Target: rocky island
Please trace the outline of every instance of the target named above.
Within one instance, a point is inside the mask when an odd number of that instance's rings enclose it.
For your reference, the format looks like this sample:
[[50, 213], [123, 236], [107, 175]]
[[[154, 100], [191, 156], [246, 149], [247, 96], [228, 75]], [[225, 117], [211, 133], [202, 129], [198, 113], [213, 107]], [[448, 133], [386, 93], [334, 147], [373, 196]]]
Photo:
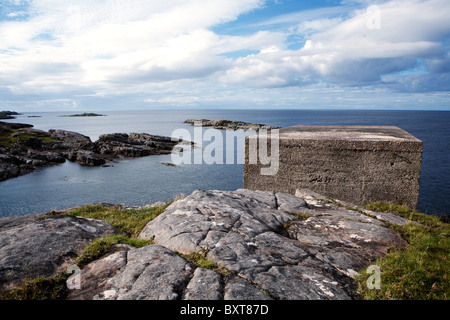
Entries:
[[105, 116], [105, 115], [93, 113], [82, 113], [82, 114], [66, 115], [60, 117], [101, 117]]
[[15, 117], [13, 116], [20, 115], [19, 113], [11, 111], [0, 111], [0, 119], [3, 120], [15, 119]]
[[194, 126], [196, 123], [200, 123], [204, 127], [212, 127], [216, 129], [223, 130], [240, 130], [238, 129], [247, 130], [253, 130], [257, 131], [263, 129], [268, 129], [266, 130], [275, 129], [279, 129], [279, 127], [253, 123], [248, 123], [240, 121], [222, 120], [212, 120], [202, 119], [198, 120], [192, 119], [187, 119], [184, 123], [190, 124]]
[[125, 157], [140, 157], [154, 155], [170, 154], [175, 146], [181, 142], [181, 140], [143, 133], [133, 133], [129, 134], [121, 133], [101, 135], [97, 142], [92, 142], [90, 138], [81, 134], [64, 130], [51, 130], [47, 132], [34, 129], [32, 125], [0, 122], [0, 182], [32, 172], [38, 167], [50, 166], [63, 163], [67, 160], [87, 166], [103, 166], [106, 162]]

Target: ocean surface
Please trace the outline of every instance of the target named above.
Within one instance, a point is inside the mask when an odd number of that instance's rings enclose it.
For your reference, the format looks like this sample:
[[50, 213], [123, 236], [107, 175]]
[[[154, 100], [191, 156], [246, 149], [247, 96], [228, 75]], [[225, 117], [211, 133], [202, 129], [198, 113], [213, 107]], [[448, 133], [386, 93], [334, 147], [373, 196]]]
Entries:
[[[168, 111], [130, 111], [98, 112], [108, 116], [87, 118], [60, 117], [74, 113], [27, 113], [7, 122], [29, 123], [42, 130], [59, 129], [74, 131], [89, 136], [93, 142], [102, 134], [111, 133], [129, 133], [134, 132], [173, 136], [176, 129], [184, 129], [191, 133], [192, 140], [200, 143], [201, 137], [195, 137], [193, 127], [183, 123], [186, 119], [224, 119], [267, 124], [283, 127], [301, 124], [308, 125], [392, 125], [400, 127], [424, 142], [424, 148], [420, 188], [419, 211], [440, 215], [450, 213], [450, 112], [432, 111], [383, 111], [303, 110], [170, 110]], [[160, 163], [173, 162], [170, 155], [121, 160], [109, 167], [83, 167], [75, 163], [67, 162], [58, 166], [40, 169], [30, 174], [0, 183], [0, 216], [24, 215], [34, 213], [41, 213], [93, 203], [109, 203], [139, 206], [159, 201], [168, 201], [181, 194], [188, 195], [197, 189], [235, 190], [243, 186], [243, 166], [237, 159], [242, 159], [243, 151], [236, 144], [232, 147], [224, 144], [224, 152], [235, 152], [234, 164], [197, 165], [193, 164], [185, 164], [175, 167], [168, 167]], [[238, 139], [242, 139], [251, 133], [241, 132]], [[38, 118], [31, 118], [27, 116], [41, 116]], [[209, 144], [204, 142], [203, 148]]]

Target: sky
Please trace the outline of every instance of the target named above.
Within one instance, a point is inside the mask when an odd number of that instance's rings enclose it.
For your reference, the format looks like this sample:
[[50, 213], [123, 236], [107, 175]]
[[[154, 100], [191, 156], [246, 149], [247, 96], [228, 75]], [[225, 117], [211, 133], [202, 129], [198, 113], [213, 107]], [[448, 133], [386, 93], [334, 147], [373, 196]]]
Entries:
[[405, 110], [450, 110], [450, 0], [321, 0], [309, 1], [287, 0], [62, 0], [0, 0], [0, 110], [12, 110], [24, 112], [63, 111], [182, 109], [372, 109]]

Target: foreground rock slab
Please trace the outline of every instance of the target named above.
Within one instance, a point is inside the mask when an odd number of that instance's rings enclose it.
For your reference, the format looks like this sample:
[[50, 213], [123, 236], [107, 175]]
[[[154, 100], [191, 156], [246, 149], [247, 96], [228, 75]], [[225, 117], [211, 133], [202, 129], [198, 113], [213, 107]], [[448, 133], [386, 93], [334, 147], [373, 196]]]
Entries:
[[[112, 261], [117, 261], [111, 269], [115, 274], [100, 279], [93, 271], [94, 267], [88, 266], [87, 275], [95, 285], [95, 290], [81, 290], [82, 296], [73, 294], [72, 299], [166, 299], [205, 300], [234, 299], [247, 300], [282, 299], [335, 299], [339, 300], [358, 299], [357, 289], [352, 277], [373, 260], [383, 255], [393, 246], [406, 246], [405, 241], [395, 232], [384, 226], [384, 222], [356, 211], [320, 202], [316, 200], [309, 202], [292, 195], [240, 189], [234, 192], [197, 190], [185, 199], [172, 204], [165, 212], [147, 225], [140, 235], [141, 239], [153, 239], [156, 245], [139, 249], [127, 248], [125, 253], [115, 253], [94, 264], [106, 265]], [[195, 265], [184, 258], [192, 253], [200, 254], [217, 267], [210, 270]]]
[[[299, 190], [296, 196], [287, 194], [240, 189], [235, 191], [197, 190], [185, 199], [174, 203], [162, 214], [147, 225], [139, 235], [140, 239], [152, 239], [154, 244], [141, 248], [136, 248], [126, 245], [116, 245], [110, 253], [84, 267], [81, 274], [81, 290], [71, 290], [67, 298], [73, 300], [260, 300], [280, 299], [347, 300], [359, 298], [353, 276], [374, 260], [386, 254], [390, 248], [406, 246], [406, 242], [384, 223], [403, 225], [408, 221], [399, 217], [382, 219], [380, 214], [321, 200], [326, 198], [306, 190]], [[18, 284], [24, 276], [48, 275], [59, 269], [91, 239], [116, 232], [114, 228], [103, 222], [63, 216], [40, 219], [29, 217], [0, 219], [0, 280], [4, 288]], [[202, 262], [191, 257], [201, 257]]]
[[0, 292], [19, 286], [28, 279], [50, 276], [58, 272], [62, 272], [89, 242], [97, 238], [118, 233], [116, 229], [106, 222], [68, 216], [43, 217], [38, 215], [30, 215], [32, 216], [4, 218], [0, 219]]

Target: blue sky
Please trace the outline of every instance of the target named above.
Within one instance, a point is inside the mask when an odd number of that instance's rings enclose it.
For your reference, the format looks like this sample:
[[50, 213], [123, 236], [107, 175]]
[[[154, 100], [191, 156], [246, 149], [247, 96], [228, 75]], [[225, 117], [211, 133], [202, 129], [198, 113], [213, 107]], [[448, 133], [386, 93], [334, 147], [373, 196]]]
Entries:
[[174, 0], [160, 1], [138, 0], [123, 1], [111, 0], [1, 0], [0, 5], [0, 109], [35, 112], [41, 111], [165, 109], [169, 108], [302, 109], [387, 109], [450, 110], [450, 0], [325, 0], [313, 1], [279, 0]]

